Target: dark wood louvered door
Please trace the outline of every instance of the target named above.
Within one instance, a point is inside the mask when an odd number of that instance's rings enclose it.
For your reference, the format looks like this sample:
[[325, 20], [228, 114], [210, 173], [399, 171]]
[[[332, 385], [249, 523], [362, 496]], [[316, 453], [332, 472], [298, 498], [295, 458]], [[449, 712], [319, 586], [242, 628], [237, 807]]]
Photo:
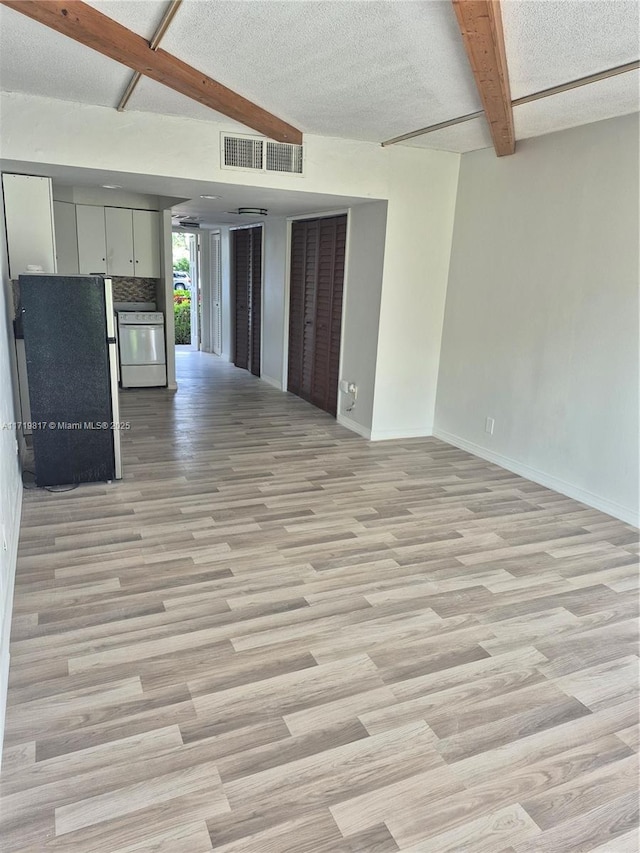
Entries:
[[250, 252], [251, 256], [250, 297], [249, 323], [250, 327], [250, 348], [249, 369], [253, 375], [260, 376], [261, 372], [261, 319], [262, 297], [262, 226], [248, 230], [251, 235], [251, 243]]
[[317, 244], [318, 225], [316, 220], [292, 223], [291, 283], [290, 290], [288, 384], [288, 390], [309, 401], [311, 401], [314, 342], [315, 300]]
[[337, 411], [337, 401], [347, 217], [342, 216], [296, 221], [292, 225], [289, 336], [288, 390], [335, 416]]
[[262, 292], [262, 226], [231, 231], [233, 267], [233, 278], [235, 293], [235, 347], [234, 362], [235, 366], [249, 370], [255, 375], [260, 376], [261, 358], [261, 314]]

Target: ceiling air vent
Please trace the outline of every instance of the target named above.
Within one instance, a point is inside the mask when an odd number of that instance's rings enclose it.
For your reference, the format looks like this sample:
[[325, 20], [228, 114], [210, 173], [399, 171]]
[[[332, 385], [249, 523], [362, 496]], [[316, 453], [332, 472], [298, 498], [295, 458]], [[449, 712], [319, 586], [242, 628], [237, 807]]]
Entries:
[[303, 170], [303, 150], [301, 145], [275, 142], [259, 137], [230, 135], [222, 133], [221, 167], [227, 169], [255, 170], [264, 172], [271, 171], [283, 173], [302, 174]]

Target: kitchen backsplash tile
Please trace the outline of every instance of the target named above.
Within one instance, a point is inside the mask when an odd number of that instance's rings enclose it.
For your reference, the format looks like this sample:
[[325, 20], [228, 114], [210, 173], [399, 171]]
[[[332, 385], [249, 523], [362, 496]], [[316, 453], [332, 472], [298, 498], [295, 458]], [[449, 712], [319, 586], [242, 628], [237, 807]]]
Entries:
[[112, 276], [113, 294], [114, 302], [156, 302], [159, 280], [154, 278], [124, 277]]

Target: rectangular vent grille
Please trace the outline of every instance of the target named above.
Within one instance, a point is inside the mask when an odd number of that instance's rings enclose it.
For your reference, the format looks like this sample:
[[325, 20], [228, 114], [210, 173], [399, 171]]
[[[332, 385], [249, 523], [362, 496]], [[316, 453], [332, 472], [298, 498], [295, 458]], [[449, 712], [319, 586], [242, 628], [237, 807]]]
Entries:
[[302, 174], [302, 145], [266, 141], [266, 170], [273, 171], [296, 173]]
[[224, 165], [246, 169], [263, 169], [263, 145], [262, 140], [249, 138], [224, 136]]
[[230, 136], [222, 133], [221, 162], [221, 168], [249, 170], [270, 171], [284, 173], [303, 174], [303, 146], [294, 144], [274, 142], [261, 137], [241, 136]]

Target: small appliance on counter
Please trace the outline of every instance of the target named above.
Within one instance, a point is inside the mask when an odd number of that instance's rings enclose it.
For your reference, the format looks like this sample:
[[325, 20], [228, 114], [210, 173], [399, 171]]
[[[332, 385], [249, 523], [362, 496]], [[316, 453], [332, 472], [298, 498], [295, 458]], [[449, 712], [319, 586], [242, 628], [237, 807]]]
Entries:
[[117, 315], [118, 319], [118, 340], [120, 356], [120, 381], [123, 388], [152, 387], [165, 387], [167, 382], [164, 321], [164, 313], [156, 311], [119, 311]]
[[40, 274], [36, 275], [20, 275], [20, 307], [29, 390], [36, 483], [39, 487], [118, 479], [122, 477], [117, 374], [117, 358], [111, 280], [98, 276]]

